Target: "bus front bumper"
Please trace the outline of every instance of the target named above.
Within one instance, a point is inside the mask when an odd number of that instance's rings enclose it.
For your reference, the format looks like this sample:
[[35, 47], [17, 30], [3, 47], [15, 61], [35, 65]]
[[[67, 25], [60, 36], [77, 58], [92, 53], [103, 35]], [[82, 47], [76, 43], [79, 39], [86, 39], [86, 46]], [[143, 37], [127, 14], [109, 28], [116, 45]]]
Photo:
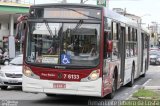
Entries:
[[[102, 78], [100, 78], [94, 81], [86, 82], [76, 82], [62, 81], [58, 81], [44, 80], [29, 78], [25, 76], [23, 76], [23, 80], [22, 87], [24, 92], [41, 93], [56, 94], [69, 95], [73, 95], [90, 96], [101, 97], [102, 85]], [[65, 88], [54, 88], [54, 84], [65, 84]]]

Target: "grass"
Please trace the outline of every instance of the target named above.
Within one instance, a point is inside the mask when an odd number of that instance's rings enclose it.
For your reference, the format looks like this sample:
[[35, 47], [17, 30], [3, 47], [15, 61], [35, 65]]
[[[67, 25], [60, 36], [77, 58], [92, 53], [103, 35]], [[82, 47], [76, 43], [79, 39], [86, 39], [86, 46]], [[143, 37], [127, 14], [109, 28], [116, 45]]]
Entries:
[[139, 89], [137, 92], [135, 92], [129, 100], [160, 100], [160, 92], [158, 89], [157, 91], [155, 90]]
[[[143, 89], [139, 89], [138, 91], [133, 94], [131, 98], [129, 98], [129, 100], [124, 101], [122, 105], [120, 106], [144, 106], [145, 105], [150, 106], [154, 105], [152, 106], [159, 106], [160, 104], [159, 105], [160, 95], [160, 91], [156, 91]], [[151, 100], [155, 100], [154, 104], [155, 103], [156, 104], [148, 105], [144, 103], [149, 103], [154, 102]]]
[[154, 91], [142, 89], [139, 89], [137, 93], [136, 91], [133, 95], [133, 97], [151, 97], [151, 98], [160, 96], [160, 94]]

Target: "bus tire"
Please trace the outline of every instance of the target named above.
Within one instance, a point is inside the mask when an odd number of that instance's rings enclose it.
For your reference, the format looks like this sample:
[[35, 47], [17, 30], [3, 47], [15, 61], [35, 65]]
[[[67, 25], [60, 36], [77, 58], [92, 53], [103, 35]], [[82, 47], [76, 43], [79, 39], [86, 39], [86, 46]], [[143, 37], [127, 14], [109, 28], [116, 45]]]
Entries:
[[132, 87], [134, 84], [134, 77], [135, 67], [136, 66], [132, 65], [132, 71], [131, 76], [131, 80], [128, 84], [129, 87]]
[[116, 87], [116, 82], [117, 78], [116, 80], [116, 74], [114, 72], [113, 76], [113, 80], [112, 84], [113, 82], [112, 87], [112, 92], [109, 94], [108, 94], [107, 98], [109, 99], [113, 99], [115, 95]]
[[52, 94], [46, 93], [46, 96], [51, 97], [56, 96], [56, 94]]

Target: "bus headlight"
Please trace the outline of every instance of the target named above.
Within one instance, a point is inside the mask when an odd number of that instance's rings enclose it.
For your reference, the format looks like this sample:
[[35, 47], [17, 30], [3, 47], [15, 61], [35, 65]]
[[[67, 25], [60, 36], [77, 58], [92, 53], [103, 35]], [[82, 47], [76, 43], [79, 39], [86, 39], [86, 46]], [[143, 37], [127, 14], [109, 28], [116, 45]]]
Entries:
[[24, 67], [23, 70], [23, 74], [28, 77], [38, 79], [40, 79], [40, 77], [34, 74], [30, 68], [28, 67]]
[[89, 75], [88, 79], [90, 80], [94, 80], [98, 79], [99, 75], [100, 74], [95, 71], [94, 71]]
[[31, 70], [27, 69], [24, 71], [24, 74], [27, 76], [29, 77], [34, 75], [33, 74]]
[[98, 79], [100, 75], [100, 69], [99, 69], [92, 71], [88, 77], [81, 79], [82, 82], [90, 81], [94, 81]]

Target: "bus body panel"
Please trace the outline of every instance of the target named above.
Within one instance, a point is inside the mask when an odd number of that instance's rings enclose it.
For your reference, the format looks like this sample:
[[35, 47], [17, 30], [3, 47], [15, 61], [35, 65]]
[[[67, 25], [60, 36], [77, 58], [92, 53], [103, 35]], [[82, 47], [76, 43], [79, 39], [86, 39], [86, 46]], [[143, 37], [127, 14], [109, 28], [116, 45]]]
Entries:
[[131, 74], [132, 70], [133, 62], [135, 62], [135, 67], [134, 78], [137, 78], [137, 72], [138, 74], [137, 67], [137, 57], [133, 57], [131, 58], [125, 59], [125, 72], [124, 81], [123, 85], [124, 85], [130, 82], [131, 80]]
[[137, 59], [138, 61], [137, 55], [135, 58], [134, 56], [135, 68], [135, 73], [134, 78], [138, 78], [139, 77], [138, 70], [138, 63]]
[[[102, 73], [103, 61], [100, 61], [99, 65], [95, 68], [85, 69], [66, 69], [44, 68], [39, 66], [39, 67], [33, 65], [29, 65], [29, 64], [25, 62], [25, 66], [29, 67], [31, 69], [34, 74], [40, 77], [40, 79], [35, 79], [27, 77], [24, 74], [23, 77], [23, 90], [27, 92], [41, 92], [55, 94], [66, 94], [77, 95], [96, 96], [101, 97], [102, 95], [102, 77], [101, 79]], [[99, 69], [100, 71], [99, 79], [98, 79], [94, 81], [82, 82], [81, 79], [85, 78], [90, 75], [91, 72], [95, 70], [95, 69]], [[74, 74], [79, 75], [80, 78], [78, 79], [67, 79], [61, 78], [63, 79], [58, 79], [58, 74], [60, 73], [64, 78], [64, 74], [69, 74], [73, 75]], [[53, 85], [53, 83], [61, 83], [66, 84], [67, 89], [53, 89], [52, 85]], [[101, 54], [99, 58], [102, 60], [103, 60], [103, 46], [101, 46], [100, 50], [100, 54]], [[103, 39], [103, 31], [100, 31], [100, 38]], [[103, 45], [103, 41], [102, 43], [101, 41], [99, 45]], [[57, 78], [53, 78], [54, 75]], [[103, 28], [103, 25], [100, 27]], [[44, 8], [43, 6], [40, 8]], [[49, 6], [52, 7], [52, 5]], [[51, 86], [50, 83], [52, 83]], [[100, 8], [102, 7], [97, 7]], [[67, 4], [66, 6], [68, 6]], [[87, 7], [86, 5], [85, 7]], [[34, 6], [33, 7], [34, 9]]]
[[[46, 80], [35, 79], [27, 77], [23, 75], [23, 83], [22, 88], [23, 86], [23, 91], [28, 92], [32, 92], [37, 93], [39, 92], [44, 93], [55, 94], [59, 94], [76, 95], [93, 96], [101, 97], [101, 90], [102, 78], [97, 79], [96, 81], [84, 82], [79, 82], [63, 81]], [[54, 84], [65, 84], [65, 87], [67, 88], [54, 88]]]
[[[23, 91], [28, 92], [39, 93], [37, 92], [52, 94], [58, 94], [75, 95], [92, 96], [103, 97], [112, 92], [112, 77], [116, 68], [117, 68], [117, 89], [131, 81], [131, 76], [133, 61], [135, 62], [135, 74], [134, 78], [137, 78], [146, 71], [144, 69], [145, 60], [148, 58], [146, 55], [141, 54], [142, 50], [140, 49], [142, 48], [141, 39], [142, 39], [140, 35], [141, 31], [137, 23], [123, 16], [108, 10], [104, 7], [102, 11], [102, 19], [100, 35], [100, 41], [99, 45], [100, 49], [100, 55], [99, 57], [100, 61], [98, 66], [94, 68], [88, 69], [64, 69], [46, 68], [39, 66], [39, 67], [32, 65], [28, 64], [24, 61], [24, 67], [26, 66], [30, 68], [33, 72], [35, 74], [41, 78], [38, 79], [26, 77], [27, 76], [23, 75], [23, 84], [22, 82]], [[138, 34], [138, 55], [127, 59], [122, 59], [125, 60], [123, 68], [122, 67], [122, 63], [121, 59], [117, 59], [116, 61], [104, 59], [103, 54], [104, 56], [103, 52], [105, 48], [104, 47], [104, 16], [113, 20], [120, 23], [124, 24], [123, 28], [125, 28], [125, 24], [132, 27], [137, 28]], [[86, 78], [89, 76], [92, 71], [96, 70], [100, 70], [100, 75], [98, 79], [94, 81], [90, 81], [82, 82], [81, 79]], [[79, 79], [69, 78], [64, 78], [65, 75], [79, 75]], [[78, 5], [80, 9], [84, 7], [91, 8], [95, 6], [79, 5]], [[61, 84], [60, 88], [57, 88], [54, 86], [58, 84]], [[41, 4], [40, 8], [46, 8], [46, 6], [42, 5]], [[26, 58], [26, 48], [24, 54], [24, 59]], [[56, 6], [61, 6], [64, 4], [56, 4]], [[141, 57], [144, 56], [143, 61], [141, 61]], [[143, 68], [141, 68], [141, 63], [143, 62]], [[65, 6], [70, 6], [72, 5], [65, 4]], [[123, 79], [121, 74], [124, 74]], [[50, 5], [51, 8], [54, 5]], [[76, 7], [77, 5], [76, 5], [72, 7]], [[102, 7], [98, 7], [99, 9]], [[141, 73], [141, 69], [143, 69], [142, 71]], [[27, 47], [29, 46], [24, 45]], [[125, 51], [122, 52], [125, 53]]]
[[118, 76], [117, 81], [117, 87], [118, 89], [121, 85], [119, 84], [121, 84], [120, 73], [120, 61], [119, 60], [113, 61], [112, 62], [109, 60], [105, 59], [104, 61], [103, 76], [103, 87], [102, 91], [103, 89], [102, 93], [103, 91], [103, 96], [105, 96], [110, 93], [112, 92], [112, 82], [113, 80], [112, 79], [114, 72], [117, 67], [118, 71], [117, 69], [118, 74], [117, 72], [118, 75], [117, 78]]
[[[142, 30], [138, 29], [138, 36], [139, 34], [138, 39], [138, 55], [139, 53], [138, 58], [138, 62], [142, 62], [142, 56], [143, 56], [141, 52], [142, 52], [142, 43], [140, 42], [142, 42], [141, 38], [142, 40], [141, 31]], [[142, 67], [141, 69], [142, 65], [140, 64], [138, 64], [138, 68], [139, 74], [140, 76], [141, 71]]]
[[142, 52], [143, 56], [142, 54], [143, 58], [143, 64], [142, 68], [141, 75], [145, 73], [148, 69], [148, 62], [149, 56], [148, 58], [149, 54], [149, 47], [148, 43], [149, 45], [148, 41], [149, 43], [148, 39], [149, 41], [149, 36], [147, 35], [143, 35], [142, 40], [143, 40], [142, 43], [143, 41], [142, 47], [143, 45]]
[[40, 77], [41, 80], [49, 80], [64, 81], [74, 81], [79, 82], [84, 78], [88, 77], [92, 72], [92, 71], [96, 70], [100, 70], [100, 74], [99, 76], [100, 78], [102, 74], [101, 73], [100, 66], [95, 67], [97, 68], [85, 69], [61, 69], [49, 68], [39, 67], [27, 65], [26, 62], [24, 67], [29, 67], [31, 69], [33, 73], [39, 77]]

